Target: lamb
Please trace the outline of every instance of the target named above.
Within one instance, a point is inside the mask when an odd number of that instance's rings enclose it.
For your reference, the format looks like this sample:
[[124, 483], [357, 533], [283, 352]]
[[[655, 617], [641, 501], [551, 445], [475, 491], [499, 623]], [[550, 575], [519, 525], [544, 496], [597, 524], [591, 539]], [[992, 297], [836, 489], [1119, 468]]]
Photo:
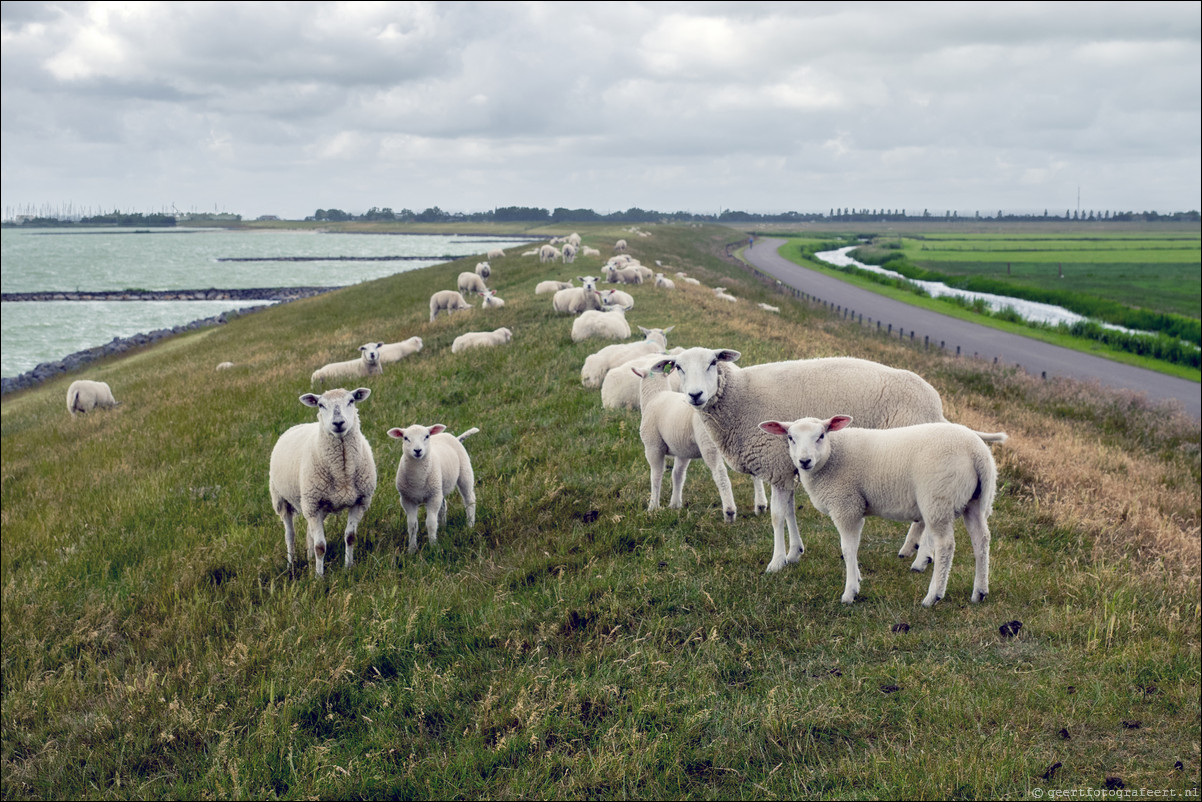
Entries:
[[537, 283], [535, 290], [535, 295], [540, 294], [553, 293], [574, 287], [570, 281], [563, 281], [547, 280]]
[[460, 310], [472, 308], [472, 304], [468, 304], [460, 292], [453, 290], [444, 290], [436, 292], [431, 296], [429, 304], [430, 308], [430, 322], [434, 322], [439, 312], [445, 311], [450, 314]]
[[590, 338], [626, 339], [631, 336], [630, 327], [625, 318], [625, 309], [618, 307], [613, 307], [608, 311], [587, 310], [583, 312], [573, 322], [571, 337], [574, 343]]
[[599, 290], [601, 302], [604, 307], [620, 306], [628, 310], [634, 307], [634, 299], [630, 294], [620, 290], [614, 289]]
[[603, 268], [606, 273], [608, 283], [639, 284], [643, 283], [643, 276], [634, 266], [622, 267], [618, 267], [614, 265], [607, 265]]
[[568, 242], [563, 245], [561, 253], [563, 263], [568, 264], [574, 263], [578, 250], [577, 246], [572, 244], [571, 242]]
[[509, 343], [512, 337], [511, 329], [503, 327], [490, 332], [467, 332], [455, 338], [451, 349], [452, 353], [459, 353], [469, 348], [494, 346]]
[[601, 254], [599, 250], [588, 246], [583, 246], [581, 251], [581, 255], [586, 257], [593, 256], [600, 257]]
[[491, 267], [488, 261], [487, 261], [477, 263], [474, 272], [483, 279], [488, 279], [491, 274]]
[[311, 376], [311, 384], [318, 384], [335, 381], [345, 378], [358, 378], [382, 374], [382, 369], [379, 350], [383, 343], [377, 342], [370, 342], [360, 346], [361, 358], [352, 360], [332, 363], [323, 366], [314, 371]]
[[780, 308], [776, 306], [770, 305], [766, 303], [761, 302], [756, 305], [762, 310], [774, 313], [780, 313]]
[[345, 567], [353, 566], [353, 552], [359, 523], [369, 507], [375, 490], [377, 478], [375, 463], [370, 445], [360, 430], [357, 405], [369, 397], [371, 389], [361, 387], [353, 391], [332, 388], [320, 396], [310, 393], [300, 396], [301, 403], [318, 409], [317, 422], [295, 425], [282, 434], [273, 449], [270, 461], [269, 490], [273, 507], [283, 522], [289, 567], [293, 566], [295, 546], [294, 514], [298, 511], [305, 517], [307, 552], [314, 561], [316, 576], [323, 576], [326, 550], [324, 522], [328, 515], [349, 509], [345, 537]]
[[505, 301], [496, 295], [495, 291], [487, 288], [481, 294], [483, 299], [481, 303], [481, 308], [499, 308], [505, 306]]
[[69, 413], [73, 416], [77, 413], [86, 413], [97, 408], [110, 408], [119, 406], [120, 402], [116, 401], [107, 382], [88, 380], [77, 380], [72, 382], [67, 391], [66, 402]]
[[662, 272], [660, 272], [655, 274], [655, 286], [660, 288], [669, 289], [675, 289], [675, 283], [670, 279], [666, 278]]
[[379, 357], [381, 364], [386, 364], [396, 362], [408, 356], [421, 351], [424, 346], [422, 338], [418, 336], [413, 336], [403, 341], [385, 344], [379, 346]]
[[409, 540], [408, 553], [416, 553], [420, 505], [426, 505], [426, 524], [428, 543], [436, 543], [439, 523], [445, 524], [447, 511], [446, 496], [456, 487], [465, 504], [468, 530], [474, 529], [476, 508], [473, 471], [470, 458], [461, 441], [480, 429], [473, 427], [457, 437], [446, 432], [443, 423], [428, 427], [419, 425], [388, 429], [388, 436], [403, 441], [403, 453], [396, 473], [396, 485], [407, 520]]
[[908, 556], [925, 535], [925, 547], [932, 551], [935, 567], [923, 605], [930, 608], [944, 597], [955, 548], [953, 529], [955, 519], [962, 516], [973, 546], [976, 566], [971, 602], [981, 602], [988, 593], [990, 534], [987, 523], [994, 499], [997, 469], [987, 443], [1005, 442], [1007, 434], [977, 432], [955, 423], [937, 422], [884, 430], [848, 429], [852, 416], [836, 415], [824, 420], [808, 417], [791, 422], [765, 421], [759, 425], [766, 432], [787, 438], [789, 457], [797, 469], [802, 486], [818, 511], [831, 517], [839, 532], [846, 576], [842, 603], [853, 604], [861, 582], [857, 556], [865, 517], [871, 515], [896, 520], [917, 522], [899, 556]]
[[559, 313], [565, 313], [578, 314], [587, 310], [598, 310], [602, 308], [600, 297], [596, 290], [597, 277], [591, 276], [578, 276], [577, 279], [582, 282], [582, 287], [573, 287], [555, 292], [553, 299], [553, 310]]
[[[650, 467], [651, 494], [648, 511], [659, 509], [663, 474], [667, 456], [673, 456], [672, 491], [669, 508], [678, 509], [682, 507], [682, 492], [689, 462], [701, 458], [709, 468], [722, 502], [725, 521], [732, 522], [737, 518], [737, 509], [726, 465], [719, 448], [707, 431], [699, 416], [680, 393], [671, 390], [667, 376], [631, 367], [631, 373], [640, 379], [640, 405], [642, 412], [640, 436], [644, 445], [645, 456]], [[754, 477], [756, 513], [766, 508], [763, 480]]]
[[539, 249], [538, 254], [540, 263], [544, 263], [554, 261], [561, 257], [560, 251], [550, 244], [544, 244]]
[[490, 249], [486, 255], [486, 259], [490, 262], [494, 260], [504, 259], [505, 255], [504, 249]]
[[460, 294], [465, 294], [472, 293], [483, 294], [487, 288], [483, 278], [475, 272], [468, 272], [466, 271], [459, 274], [457, 282], [457, 287]]
[[715, 297], [724, 300], [732, 302], [737, 302], [738, 298], [725, 292], [727, 288], [723, 287], [715, 287], [714, 290]]
[[670, 326], [666, 329], [650, 329], [638, 326], [646, 339], [638, 342], [615, 344], [606, 346], [585, 359], [581, 374], [582, 385], [587, 388], [595, 388], [600, 387], [606, 375], [613, 369], [637, 357], [650, 354], [663, 354], [666, 349], [666, 336], [675, 326]]
[[[795, 472], [783, 440], [759, 429], [758, 422], [769, 420], [793, 420], [806, 416], [823, 417], [848, 413], [856, 415], [861, 427], [882, 429], [931, 422], [944, 422], [941, 400], [936, 390], [916, 374], [861, 359], [836, 357], [769, 363], [741, 369], [735, 365], [741, 353], [727, 349], [691, 348], [677, 356], [659, 361], [651, 370], [681, 370], [681, 391], [700, 416], [732, 468], [766, 480], [772, 487], [771, 499], [774, 551], [766, 572], [778, 572], [788, 563], [796, 563], [804, 550], [797, 528], [794, 500]], [[786, 526], [790, 537], [787, 552], [785, 540]]]
[[[606, 409], [639, 409], [641, 379], [629, 369], [635, 368], [644, 373], [665, 356], [663, 354], [653, 353], [636, 357], [609, 370], [605, 375], [601, 385], [601, 395], [602, 407]], [[668, 376], [669, 388], [675, 392], [679, 392], [680, 380], [680, 372], [673, 372]], [[684, 348], [674, 348], [666, 353], [672, 355], [683, 352]]]

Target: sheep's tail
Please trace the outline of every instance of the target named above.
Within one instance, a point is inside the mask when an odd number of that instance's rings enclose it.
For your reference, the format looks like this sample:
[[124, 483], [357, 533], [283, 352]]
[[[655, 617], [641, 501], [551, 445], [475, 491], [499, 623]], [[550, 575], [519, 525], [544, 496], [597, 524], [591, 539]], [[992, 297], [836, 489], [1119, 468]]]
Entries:
[[77, 388], [70, 394], [68, 406], [69, 411], [73, 416], [78, 410], [77, 404], [80, 392]]
[[1005, 443], [1009, 436], [1004, 432], [989, 433], [974, 431], [974, 433], [986, 443]]
[[471, 435], [480, 431], [479, 427], [474, 427], [457, 436], [457, 439], [461, 442], [466, 438]]

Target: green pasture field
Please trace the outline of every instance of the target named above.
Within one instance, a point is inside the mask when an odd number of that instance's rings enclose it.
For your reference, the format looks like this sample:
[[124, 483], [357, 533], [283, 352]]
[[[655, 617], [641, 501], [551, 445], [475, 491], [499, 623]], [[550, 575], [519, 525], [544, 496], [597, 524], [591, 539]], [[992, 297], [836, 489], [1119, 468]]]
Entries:
[[[682, 509], [647, 513], [648, 477], [636, 411], [606, 410], [578, 378], [583, 360], [605, 343], [570, 340], [571, 318], [554, 314], [539, 280], [599, 273], [598, 258], [565, 266], [512, 256], [494, 262], [491, 283], [507, 306], [429, 319], [427, 299], [477, 262], [476, 256], [259, 311], [4, 397], [0, 413], [0, 772], [4, 799], [611, 798], [665, 799], [1040, 798], [1075, 789], [1155, 789], [1197, 795], [1202, 744], [1202, 599], [1199, 592], [1200, 438], [1197, 422], [1125, 395], [922, 350], [790, 300], [721, 255], [741, 234], [722, 227], [645, 226], [651, 237], [630, 239], [634, 256], [701, 279], [705, 287], [632, 287], [631, 325], [674, 326], [668, 345], [738, 348], [742, 363], [849, 354], [915, 370], [940, 390], [948, 419], [1011, 435], [994, 453], [999, 467], [989, 599], [970, 605], [973, 556], [962, 530], [947, 597], [930, 611], [919, 604], [929, 582], [896, 557], [906, 525], [869, 519], [860, 551], [862, 594], [853, 606], [840, 604], [844, 570], [835, 528], [797, 493], [805, 555], [777, 575], [763, 573], [772, 551], [769, 520], [752, 514], [749, 478], [732, 475], [740, 517], [727, 525], [707, 469], [694, 464]], [[380, 478], [350, 567], [343, 566], [342, 515], [329, 519], [326, 576], [319, 580], [303, 559], [290, 571], [267, 487], [269, 453], [282, 431], [315, 417], [299, 400], [316, 366], [354, 357], [361, 342], [420, 335], [424, 350], [358, 383], [372, 389], [359, 414]], [[393, 480], [401, 449], [384, 431], [417, 422], [481, 430], [465, 441], [476, 471], [479, 511], [473, 532], [455, 495], [437, 542], [407, 554], [405, 522]], [[77, 376], [109, 381], [122, 406], [73, 418], [64, 410], [66, 385]], [[511, 327], [510, 345], [450, 354], [458, 333]], [[608, 255], [623, 230], [592, 228], [584, 241]], [[706, 289], [720, 283], [741, 299], [730, 305]]]

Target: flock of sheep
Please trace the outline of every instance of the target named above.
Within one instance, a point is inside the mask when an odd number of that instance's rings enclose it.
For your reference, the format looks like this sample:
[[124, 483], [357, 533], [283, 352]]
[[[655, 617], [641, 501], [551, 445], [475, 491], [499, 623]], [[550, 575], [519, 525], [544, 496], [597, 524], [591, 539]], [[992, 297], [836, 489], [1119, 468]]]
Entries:
[[[643, 340], [608, 345], [587, 357], [580, 372], [583, 387], [600, 390], [604, 408], [641, 410], [640, 436], [650, 471], [650, 511], [658, 510], [667, 456], [674, 459], [670, 508], [679, 508], [689, 461], [702, 458], [712, 474], [727, 522], [738, 515], [726, 466], [753, 477], [756, 513], [770, 509], [774, 543], [768, 573], [798, 561], [804, 550], [796, 519], [795, 488], [799, 482], [818, 511], [830, 517], [839, 531], [846, 576], [842, 602], [851, 604], [861, 587], [857, 551], [865, 517], [874, 516], [911, 523], [898, 557], [914, 557], [912, 571], [935, 565], [923, 605], [930, 607], [944, 597], [954, 552], [953, 522], [962, 516], [972, 543], [976, 567], [971, 601], [979, 602], [988, 594], [990, 532], [987, 525], [998, 476], [988, 444], [1005, 442], [1006, 434], [977, 432], [945, 420], [938, 391], [915, 373], [856, 358], [802, 359], [739, 367], [739, 351], [699, 347], [667, 349], [670, 328], [641, 328]], [[346, 510], [345, 566], [352, 566], [357, 529], [376, 489], [376, 468], [371, 447], [360, 431], [357, 410], [372, 392], [364, 387], [303, 394], [300, 403], [317, 409], [317, 421], [291, 427], [278, 440], [271, 455], [269, 484], [272, 506], [283, 522], [289, 566], [294, 562], [296, 512], [305, 517], [307, 550], [318, 577], [324, 573], [326, 516]], [[437, 424], [390, 429], [388, 435], [404, 442], [395, 482], [407, 520], [410, 554], [418, 550], [419, 506], [425, 505], [427, 540], [435, 543], [439, 524], [446, 521], [447, 496], [457, 490], [467, 509], [467, 528], [474, 528], [476, 505], [473, 469], [463, 441], [478, 428], [454, 436]], [[627, 340], [632, 335], [625, 316], [635, 300], [621, 289], [598, 289], [602, 277], [578, 276], [579, 286], [550, 280], [539, 283], [535, 294], [552, 293], [552, 312], [573, 315], [572, 339]], [[312, 373], [313, 384], [382, 373], [382, 365], [420, 351], [420, 337], [397, 343], [365, 343], [358, 359], [325, 365]], [[430, 299], [430, 319], [470, 307], [464, 293], [480, 295], [484, 307], [504, 304], [486, 284], [501, 251], [494, 251], [471, 272], [460, 273], [457, 290], [437, 291]], [[638, 263], [622, 239], [602, 269], [609, 284], [649, 284], [671, 291], [676, 283]], [[115, 402], [104, 383], [75, 382], [67, 394], [71, 413]], [[585, 248], [576, 234], [522, 254], [569, 263]], [[490, 332], [469, 332], [456, 338], [451, 351], [509, 343], [513, 332], [504, 327]], [[736, 302], [723, 288], [714, 288], [715, 297]], [[682, 282], [699, 287], [698, 280], [676, 273]]]

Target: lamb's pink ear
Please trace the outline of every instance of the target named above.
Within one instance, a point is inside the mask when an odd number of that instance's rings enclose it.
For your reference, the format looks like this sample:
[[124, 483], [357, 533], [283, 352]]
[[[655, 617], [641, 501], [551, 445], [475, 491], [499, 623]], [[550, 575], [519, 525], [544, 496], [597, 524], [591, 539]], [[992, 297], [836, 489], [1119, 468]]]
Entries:
[[639, 370], [638, 368], [632, 367], [631, 369], [634, 374], [640, 379], [644, 378], [647, 374]]
[[827, 431], [837, 431], [847, 427], [852, 423], [852, 417], [844, 415], [835, 415], [827, 423]]
[[300, 402], [306, 406], [315, 407], [319, 404], [319, 397], [312, 393], [307, 393], [299, 397]]
[[388, 436], [395, 439], [402, 439], [404, 435], [403, 428], [395, 427], [388, 430], [387, 431]]
[[776, 421], [764, 421], [759, 424], [759, 428], [771, 434], [782, 436], [787, 436], [788, 432], [788, 426], [782, 422]]
[[429, 428], [430, 435], [435, 435], [441, 433], [446, 429], [445, 425], [438, 423], [440, 424], [435, 424]]

